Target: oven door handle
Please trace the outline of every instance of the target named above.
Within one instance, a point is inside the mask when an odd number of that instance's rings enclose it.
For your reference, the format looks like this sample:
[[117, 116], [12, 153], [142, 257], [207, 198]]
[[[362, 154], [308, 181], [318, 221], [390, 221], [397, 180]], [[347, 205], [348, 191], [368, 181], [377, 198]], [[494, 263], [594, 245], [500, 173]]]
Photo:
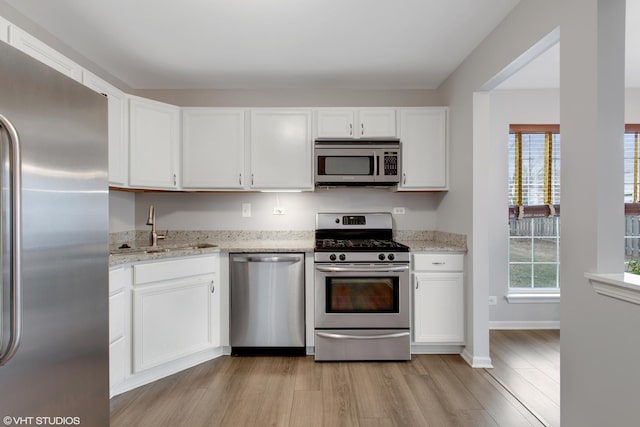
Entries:
[[346, 340], [346, 339], [367, 340], [375, 340], [393, 338], [399, 338], [411, 335], [406, 331], [402, 332], [388, 334], [374, 335], [365, 336], [361, 335], [353, 335], [341, 334], [322, 332], [315, 332], [318, 336], [326, 338]]
[[346, 267], [324, 266], [320, 266], [316, 265], [316, 270], [322, 272], [380, 272], [384, 273], [391, 272], [403, 272], [409, 270], [409, 266], [407, 265], [398, 266], [380, 267]]

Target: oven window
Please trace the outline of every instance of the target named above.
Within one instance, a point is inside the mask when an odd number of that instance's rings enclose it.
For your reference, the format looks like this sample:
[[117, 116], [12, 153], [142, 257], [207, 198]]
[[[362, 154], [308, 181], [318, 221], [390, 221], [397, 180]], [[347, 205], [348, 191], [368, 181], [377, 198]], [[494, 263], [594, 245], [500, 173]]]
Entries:
[[395, 277], [383, 278], [359, 277], [351, 277], [345, 278], [334, 277], [326, 279], [326, 313], [399, 313], [399, 278]]
[[318, 167], [319, 175], [373, 175], [373, 156], [318, 156]]

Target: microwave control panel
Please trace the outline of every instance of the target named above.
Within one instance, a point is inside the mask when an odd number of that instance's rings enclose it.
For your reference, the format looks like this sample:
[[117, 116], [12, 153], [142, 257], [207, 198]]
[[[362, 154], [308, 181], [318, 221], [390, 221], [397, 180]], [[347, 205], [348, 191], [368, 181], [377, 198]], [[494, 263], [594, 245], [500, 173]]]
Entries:
[[398, 176], [398, 153], [394, 151], [385, 152], [383, 157], [384, 161], [383, 170], [385, 176]]

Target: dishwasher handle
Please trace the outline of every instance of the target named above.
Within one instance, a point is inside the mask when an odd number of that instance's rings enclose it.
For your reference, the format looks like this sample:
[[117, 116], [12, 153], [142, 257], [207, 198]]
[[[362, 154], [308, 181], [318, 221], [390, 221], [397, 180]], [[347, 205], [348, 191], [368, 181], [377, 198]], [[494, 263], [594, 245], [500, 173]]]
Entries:
[[232, 262], [245, 263], [296, 263], [301, 261], [301, 258], [297, 257], [287, 256], [248, 256], [246, 257], [234, 257]]

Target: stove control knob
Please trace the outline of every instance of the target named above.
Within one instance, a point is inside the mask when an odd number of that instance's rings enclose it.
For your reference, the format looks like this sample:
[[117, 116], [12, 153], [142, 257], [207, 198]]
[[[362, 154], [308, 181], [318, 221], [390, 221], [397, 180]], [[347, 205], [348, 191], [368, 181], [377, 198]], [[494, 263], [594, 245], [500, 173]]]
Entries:
[[345, 261], [346, 259], [346, 258], [345, 254], [341, 254], [340, 253], [339, 258], [341, 261]]
[[331, 254], [329, 257], [329, 258], [331, 261], [335, 261], [337, 257], [336, 256], [335, 254]]
[[379, 254], [378, 257], [379, 260], [382, 261], [385, 259], [385, 255], [383, 254]]
[[393, 254], [389, 254], [388, 256], [388, 260], [391, 261], [393, 261], [395, 259], [395, 255]]

